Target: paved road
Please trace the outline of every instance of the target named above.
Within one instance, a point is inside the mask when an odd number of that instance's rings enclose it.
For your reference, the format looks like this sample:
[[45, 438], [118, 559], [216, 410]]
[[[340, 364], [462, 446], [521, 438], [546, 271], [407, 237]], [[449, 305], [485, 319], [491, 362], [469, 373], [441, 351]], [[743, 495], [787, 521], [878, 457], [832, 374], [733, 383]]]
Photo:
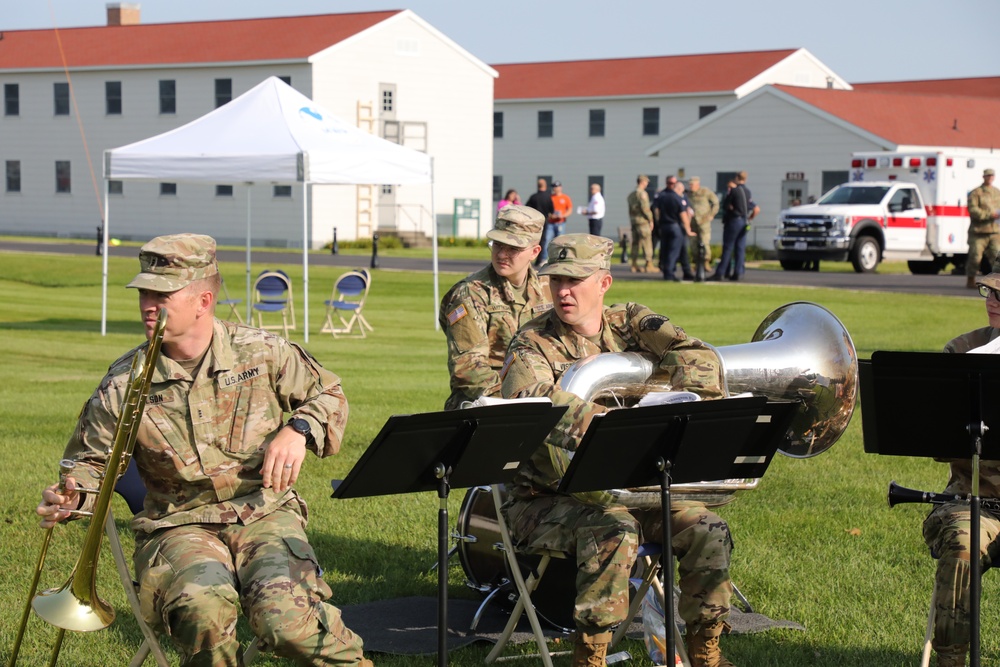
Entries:
[[[977, 292], [966, 289], [964, 276], [942, 275], [881, 274], [859, 274], [851, 272], [794, 272], [748, 268], [745, 278], [746, 283], [771, 285], [820, 287], [838, 289], [929, 294], [950, 296], [979, 297]], [[94, 254], [94, 246], [89, 244], [45, 243], [34, 241], [0, 240], [0, 251], [90, 255]], [[369, 267], [371, 256], [311, 252], [309, 258], [311, 266]], [[428, 259], [379, 256], [379, 267], [385, 269], [432, 271], [432, 261]], [[252, 258], [256, 264], [298, 264], [302, 257], [298, 254], [257, 249], [253, 251]], [[481, 268], [488, 259], [484, 251], [483, 261], [461, 260], [439, 260], [440, 271], [468, 274]], [[660, 274], [633, 274], [616, 259], [612, 268], [615, 278], [621, 280], [661, 281]], [[222, 261], [242, 263], [245, 259], [245, 251], [223, 250], [218, 253]], [[109, 249], [112, 256], [136, 257], [136, 247], [113, 247]]]

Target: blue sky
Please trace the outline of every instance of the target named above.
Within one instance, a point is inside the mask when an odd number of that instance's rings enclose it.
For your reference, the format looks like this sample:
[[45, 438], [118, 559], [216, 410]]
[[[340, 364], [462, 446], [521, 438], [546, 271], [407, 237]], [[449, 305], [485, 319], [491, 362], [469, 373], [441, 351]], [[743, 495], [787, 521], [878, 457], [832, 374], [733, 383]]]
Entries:
[[[995, 0], [841, 0], [835, 4], [808, 0], [719, 0], [699, 2], [562, 0], [545, 2], [534, 0], [416, 0], [404, 1], [363, 0], [148, 0], [141, 2], [142, 22], [151, 23], [397, 9], [410, 9], [479, 58], [489, 64], [776, 49], [804, 47], [850, 82], [1000, 75], [1000, 49], [997, 35], [1000, 7]], [[106, 0], [0, 0], [0, 30], [104, 25]]]

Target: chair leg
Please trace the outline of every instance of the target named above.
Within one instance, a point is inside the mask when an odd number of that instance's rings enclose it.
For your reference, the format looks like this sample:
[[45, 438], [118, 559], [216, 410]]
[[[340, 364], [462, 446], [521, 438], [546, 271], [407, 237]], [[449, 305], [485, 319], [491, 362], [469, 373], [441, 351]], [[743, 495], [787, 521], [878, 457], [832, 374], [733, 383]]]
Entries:
[[611, 643], [612, 647], [618, 644], [625, 636], [632, 621], [638, 614], [643, 600], [654, 579], [659, 575], [659, 555], [653, 556], [644, 556], [644, 575], [637, 588], [636, 593], [629, 607], [626, 619], [614, 632]]
[[932, 591], [931, 603], [930, 603], [921, 659], [921, 667], [929, 667], [932, 648], [932, 642], [936, 613], [934, 602], [934, 595]]

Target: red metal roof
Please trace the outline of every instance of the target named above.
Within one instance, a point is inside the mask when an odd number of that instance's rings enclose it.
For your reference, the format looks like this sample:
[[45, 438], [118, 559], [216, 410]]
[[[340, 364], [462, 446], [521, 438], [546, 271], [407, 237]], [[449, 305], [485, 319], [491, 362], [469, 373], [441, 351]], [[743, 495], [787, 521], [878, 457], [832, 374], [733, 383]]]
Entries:
[[871, 82], [851, 85], [856, 90], [870, 91], [875, 90], [887, 92], [904, 92], [926, 94], [936, 94], [1000, 98], [1000, 77], [980, 77], [976, 78], [963, 78], [936, 80], [924, 80], [885, 82]]
[[492, 65], [499, 73], [494, 92], [495, 100], [517, 99], [651, 95], [722, 91], [732, 91], [769, 68], [796, 52], [796, 48], [783, 50], [600, 60], [590, 60]]
[[1000, 99], [965, 97], [953, 95], [929, 95], [859, 90], [848, 91], [792, 87], [778, 84], [775, 88], [863, 129], [897, 144], [939, 146], [958, 146], [987, 148], [1000, 147], [1000, 125], [995, 121], [1000, 115]]
[[58, 45], [60, 41], [69, 67], [116, 66], [284, 60], [304, 59], [399, 13], [390, 11], [217, 21], [66, 28], [57, 31], [50, 29], [14, 31], [3, 31], [0, 41], [0, 70], [63, 67]]

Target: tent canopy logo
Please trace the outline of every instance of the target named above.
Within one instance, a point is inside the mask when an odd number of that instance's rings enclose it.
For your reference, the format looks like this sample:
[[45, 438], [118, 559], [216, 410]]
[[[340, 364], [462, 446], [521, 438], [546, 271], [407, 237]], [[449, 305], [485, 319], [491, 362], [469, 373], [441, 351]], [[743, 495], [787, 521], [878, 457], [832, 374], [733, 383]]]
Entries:
[[305, 115], [309, 116], [319, 121], [323, 121], [323, 117], [321, 114], [306, 106], [304, 106], [299, 109], [299, 113]]

